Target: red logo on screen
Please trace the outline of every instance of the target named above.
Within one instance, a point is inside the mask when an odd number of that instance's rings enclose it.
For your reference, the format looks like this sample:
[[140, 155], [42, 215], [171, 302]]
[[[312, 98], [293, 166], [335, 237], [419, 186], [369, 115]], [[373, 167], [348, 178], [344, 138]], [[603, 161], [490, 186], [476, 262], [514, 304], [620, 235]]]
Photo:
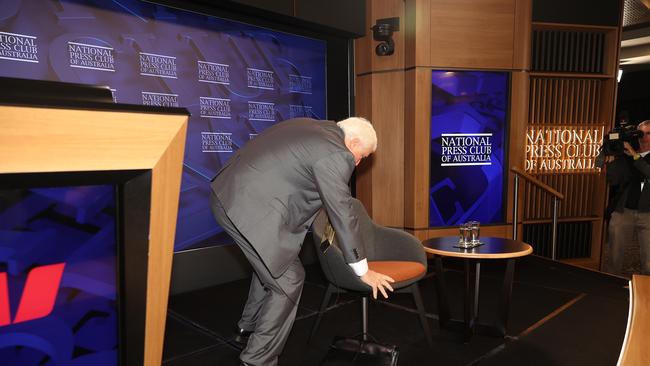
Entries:
[[61, 279], [65, 265], [65, 262], [33, 268], [28, 274], [16, 314], [12, 323], [11, 319], [8, 286], [8, 277], [6, 272], [0, 273], [0, 327], [8, 325], [37, 319], [45, 317], [52, 312], [58, 292]]

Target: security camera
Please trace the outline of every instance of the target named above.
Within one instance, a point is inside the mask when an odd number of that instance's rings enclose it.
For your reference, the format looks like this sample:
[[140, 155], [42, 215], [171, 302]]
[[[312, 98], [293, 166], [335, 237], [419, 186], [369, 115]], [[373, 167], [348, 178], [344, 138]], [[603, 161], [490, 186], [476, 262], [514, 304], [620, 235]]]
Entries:
[[381, 42], [376, 47], [375, 51], [378, 56], [388, 56], [394, 54], [394, 43], [392, 36], [394, 31], [399, 31], [399, 18], [387, 18], [385, 19], [378, 19], [376, 24], [371, 28], [373, 32], [373, 40]]
[[373, 33], [373, 39], [380, 42], [376, 47], [375, 51], [378, 56], [388, 56], [394, 54], [394, 42], [392, 38], [393, 30], [391, 24], [377, 24], [372, 27]]
[[388, 56], [393, 54], [394, 52], [394, 42], [391, 37], [388, 40], [384, 42], [380, 42], [376, 47], [375, 51], [378, 56]]

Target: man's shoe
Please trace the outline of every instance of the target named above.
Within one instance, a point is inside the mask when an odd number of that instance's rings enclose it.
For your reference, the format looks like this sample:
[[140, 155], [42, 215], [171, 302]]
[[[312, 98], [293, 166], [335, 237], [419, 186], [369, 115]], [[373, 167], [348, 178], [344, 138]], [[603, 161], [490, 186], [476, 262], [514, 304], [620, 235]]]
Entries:
[[253, 332], [254, 331], [249, 331], [241, 328], [237, 328], [235, 333], [234, 341], [238, 343], [246, 345], [250, 336]]

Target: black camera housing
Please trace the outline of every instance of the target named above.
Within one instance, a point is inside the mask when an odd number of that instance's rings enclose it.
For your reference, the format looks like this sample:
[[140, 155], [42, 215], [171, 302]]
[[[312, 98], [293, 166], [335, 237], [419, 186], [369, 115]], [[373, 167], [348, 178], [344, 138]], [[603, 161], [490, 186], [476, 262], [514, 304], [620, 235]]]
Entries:
[[399, 31], [399, 18], [388, 18], [384, 19], [378, 19], [376, 24], [371, 28], [373, 32], [373, 39], [381, 42], [376, 46], [375, 51], [378, 56], [388, 56], [393, 54], [395, 50], [395, 45], [392, 36], [394, 31]]
[[604, 136], [603, 145], [600, 150], [606, 155], [612, 156], [624, 154], [624, 142], [628, 142], [635, 150], [639, 150], [639, 138], [643, 137], [644, 133], [643, 131], [637, 129], [636, 125], [621, 125], [614, 128]]

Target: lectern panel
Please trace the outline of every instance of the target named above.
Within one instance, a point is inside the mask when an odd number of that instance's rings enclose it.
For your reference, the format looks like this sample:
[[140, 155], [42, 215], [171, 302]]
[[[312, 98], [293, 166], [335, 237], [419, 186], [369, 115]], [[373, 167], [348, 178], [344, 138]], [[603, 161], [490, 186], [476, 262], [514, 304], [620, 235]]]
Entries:
[[143, 365], [144, 358], [148, 271], [149, 235], [152, 178], [150, 170], [121, 170], [112, 171], [0, 174], [0, 360], [2, 365], [98, 365]]
[[111, 184], [98, 185], [28, 188], [0, 188], [0, 357], [3, 365], [75, 364], [88, 365], [99, 363], [117, 365], [119, 340], [117, 268], [118, 245], [116, 219], [116, 186]]

